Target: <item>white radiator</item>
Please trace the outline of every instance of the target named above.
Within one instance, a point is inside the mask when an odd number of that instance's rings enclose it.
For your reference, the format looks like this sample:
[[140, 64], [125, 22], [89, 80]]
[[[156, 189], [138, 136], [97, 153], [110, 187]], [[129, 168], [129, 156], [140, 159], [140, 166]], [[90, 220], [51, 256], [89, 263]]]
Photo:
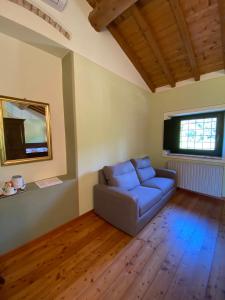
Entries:
[[172, 169], [177, 171], [178, 183], [178, 187], [197, 192], [217, 197], [222, 197], [223, 181], [223, 176], [224, 170], [223, 166], [216, 166], [197, 163], [191, 162], [186, 162], [173, 160], [168, 162], [168, 169]]

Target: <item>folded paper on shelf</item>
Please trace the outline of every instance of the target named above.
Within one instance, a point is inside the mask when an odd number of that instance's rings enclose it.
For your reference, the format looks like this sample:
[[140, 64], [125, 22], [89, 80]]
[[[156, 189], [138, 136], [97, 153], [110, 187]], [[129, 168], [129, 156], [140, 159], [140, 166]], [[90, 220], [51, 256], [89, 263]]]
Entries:
[[44, 188], [56, 185], [63, 183], [64, 182], [57, 177], [52, 177], [54, 178], [50, 178], [37, 181], [34, 183], [40, 188]]

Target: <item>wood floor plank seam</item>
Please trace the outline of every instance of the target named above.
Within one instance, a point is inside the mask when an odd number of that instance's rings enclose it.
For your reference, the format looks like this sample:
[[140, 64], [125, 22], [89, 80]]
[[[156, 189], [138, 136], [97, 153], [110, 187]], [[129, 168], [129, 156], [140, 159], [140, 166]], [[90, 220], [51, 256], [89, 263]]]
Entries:
[[[119, 233], [115, 229], [113, 230], [107, 225], [103, 223], [90, 233], [88, 237], [84, 236], [82, 241], [81, 239], [80, 243], [76, 244], [68, 249], [69, 251], [69, 257], [66, 253], [67, 249], [65, 249], [65, 252], [60, 254], [59, 256], [54, 258], [56, 265], [51, 261], [49, 266], [44, 266], [44, 269], [37, 270], [35, 269], [29, 274], [27, 274], [18, 281], [17, 281], [12, 284], [19, 286], [21, 291], [17, 293], [16, 297], [19, 298], [21, 293], [24, 294], [26, 291], [23, 290], [24, 284], [25, 286], [28, 281], [30, 286], [28, 290], [32, 289], [32, 290], [36, 291], [37, 290], [32, 288], [36, 285], [39, 286], [39, 291], [43, 286], [39, 284], [39, 281], [46, 282], [50, 272], [54, 272], [56, 268], [60, 270], [56, 273], [56, 277], [62, 269], [62, 264], [66, 264], [68, 260], [73, 259], [74, 254], [78, 254], [78, 257], [82, 257], [82, 252], [84, 252], [84, 247], [88, 248], [88, 252], [92, 250], [90, 244], [92, 241], [94, 248], [99, 247], [99, 243], [97, 241], [93, 241], [94, 238], [102, 235], [102, 237], [106, 239], [110, 237], [106, 234], [114, 235]], [[65, 257], [62, 263], [60, 263], [61, 258], [60, 255], [64, 255]], [[89, 239], [92, 235], [93, 239]], [[6, 296], [10, 297], [10, 294]]]
[[179, 191], [169, 202], [135, 238], [131, 237], [115, 228], [92, 213], [85, 217], [81, 221], [72, 223], [67, 227], [41, 239], [39, 243], [32, 243], [0, 259], [0, 271], [6, 281], [4, 285], [0, 287], [0, 300], [7, 300], [120, 300], [149, 299], [162, 300], [225, 300], [225, 261], [224, 257], [225, 241], [225, 202], [219, 200], [185, 191]]
[[225, 299], [225, 285], [221, 284], [220, 280], [222, 276], [222, 281], [224, 284], [225, 280], [225, 259], [221, 260], [220, 257], [224, 255], [225, 243], [225, 206], [224, 204], [220, 217], [219, 228], [217, 236], [215, 249], [214, 254], [213, 261], [210, 272], [205, 293], [205, 298], [208, 299], [215, 299], [220, 300]]
[[[199, 257], [198, 257], [203, 245], [207, 235], [207, 230], [211, 228], [209, 227], [207, 223], [208, 219], [205, 219], [203, 225], [200, 229], [199, 235], [197, 235], [195, 240], [192, 242], [190, 246], [185, 252], [181, 262], [178, 266], [176, 273], [164, 298], [165, 300], [168, 299], [172, 299], [177, 300], [181, 299], [186, 296], [185, 295], [185, 290], [187, 294], [188, 293], [191, 285], [190, 283], [192, 280], [194, 272], [195, 266], [195, 264], [197, 264]], [[187, 275], [185, 272], [185, 268], [186, 270], [189, 266], [189, 271]], [[210, 207], [208, 211], [210, 211], [211, 207]], [[190, 265], [190, 261], [192, 262]]]
[[[155, 265], [156, 271], [157, 271], [161, 263], [156, 268], [155, 261], [153, 264], [151, 263], [154, 258], [153, 256], [152, 259], [145, 267], [142, 274], [140, 274], [139, 279], [140, 292], [139, 294], [138, 290], [136, 287], [137, 282], [131, 284], [131, 285], [128, 289], [128, 293], [123, 296], [132, 299], [141, 298], [141, 297], [140, 293], [142, 293], [144, 291], [143, 288], [147, 289], [146, 284], [146, 282], [142, 280], [142, 275], [146, 274], [144, 277], [146, 277], [146, 275], [148, 275], [147, 277], [147, 281], [148, 285], [153, 281], [157, 274], [157, 272], [154, 272], [155, 273], [151, 281], [150, 277], [149, 279], [148, 270], [150, 270], [150, 272]], [[164, 258], [168, 254], [169, 250], [164, 253]], [[185, 220], [183, 220], [181, 225], [179, 226], [183, 226], [185, 224]], [[162, 256], [160, 251], [158, 256], [159, 258]], [[162, 249], [163, 251], [163, 247], [161, 247]], [[159, 262], [163, 260], [161, 258], [161, 260]], [[190, 206], [190, 203], [189, 204]]]
[[[163, 266], [163, 264], [171, 249], [173, 248], [174, 244], [169, 238], [167, 242], [167, 243], [164, 244], [166, 250], [165, 252], [163, 247], [162, 249], [163, 251], [159, 255], [161, 259], [159, 262], [158, 266], [156, 269], [152, 278], [148, 278], [148, 284], [150, 287], [153, 281], [154, 283], [155, 278], [156, 278], [158, 273]], [[183, 216], [179, 231], [175, 237], [174, 238], [174, 243], [178, 237], [181, 235], [183, 231], [188, 225], [186, 222], [188, 221], [188, 217], [196, 208], [196, 207], [192, 205], [195, 203], [191, 202], [193, 203], [189, 203], [189, 209], [187, 206], [185, 213], [185, 215]], [[143, 297], [147, 291], [147, 287], [143, 295], [137, 295], [137, 299], [138, 297], [139, 299]], [[130, 299], [134, 299], [131, 291], [127, 296], [128, 297], [129, 296]], [[133, 294], [136, 294], [134, 288]], [[179, 219], [175, 221], [179, 223]], [[163, 257], [162, 254], [162, 253], [164, 253]]]
[[[159, 244], [154, 244], [152, 247], [152, 251], [151, 255], [153, 255], [156, 251], [157, 253], [157, 248], [162, 242], [161, 237], [162, 239], [162, 230], [158, 230], [158, 231], [152, 233], [155, 235], [151, 236], [151, 240], [153, 237], [154, 236], [160, 234], [161, 238], [160, 237], [160, 242]], [[111, 292], [111, 295], [109, 291], [108, 290], [107, 294], [106, 294], [99, 298], [102, 299], [108, 299], [110, 297], [112, 299], [118, 299], [118, 296], [113, 297]], [[194, 208], [193, 204], [195, 203], [191, 201], [186, 203], [187, 204], [185, 212], [185, 214], [189, 212], [188, 211], [189, 208], [192, 209]], [[122, 280], [118, 279], [121, 277], [119, 277], [114, 284], [115, 287], [117, 284], [117, 282], [124, 281], [124, 280], [120, 279]], [[149, 239], [147, 239], [147, 244], [149, 244]], [[128, 298], [132, 297], [131, 296], [130, 293]], [[172, 217], [174, 218], [175, 216], [173, 215]], [[126, 285], [127, 283], [129, 281], [126, 281]], [[157, 241], [155, 242], [157, 243]], [[115, 288], [114, 290], [116, 290]], [[129, 287], [128, 288], [129, 290]]]
[[[211, 264], [213, 257], [215, 249], [216, 241], [216, 237], [218, 233], [218, 229], [219, 225], [217, 221], [213, 218], [209, 217], [208, 219], [207, 230], [208, 228], [205, 238], [204, 242], [200, 250], [199, 259], [195, 265], [195, 266], [192, 279], [192, 283], [193, 283], [189, 289], [189, 294], [188, 299], [198, 298], [203, 299], [204, 299], [205, 293], [207, 287], [207, 283], [209, 278], [209, 274], [211, 269]], [[211, 214], [212, 210], [212, 208], [209, 213]]]
[[[87, 237], [95, 236], [99, 232], [106, 226], [104, 222], [100, 221], [95, 223], [97, 224], [92, 224], [91, 230], [82, 230], [79, 235], [79, 232], [72, 240], [72, 236], [68, 236], [71, 238], [65, 240], [63, 244], [62, 240], [56, 247], [50, 245], [48, 251], [45, 254], [45, 258], [43, 261], [43, 253], [38, 251], [37, 256], [30, 256], [30, 259], [25, 260], [27, 263], [23, 266], [22, 270], [24, 273], [24, 277], [26, 274], [31, 274], [35, 273], [37, 268], [40, 270], [42, 266], [46, 269], [45, 265], [48, 265], [48, 261], [53, 265], [54, 259], [60, 258], [63, 251], [63, 256], [68, 252], [72, 254], [77, 249], [83, 244], [87, 244], [91, 239]], [[17, 269], [15, 271], [9, 278], [14, 281], [20, 276], [21, 280], [21, 270]], [[7, 272], [6, 272], [3, 267], [2, 271], [3, 275], [7, 276]], [[40, 272], [38, 272], [38, 276], [41, 276]], [[30, 269], [33, 271], [30, 273]], [[54, 253], [54, 256], [51, 255]], [[46, 248], [45, 251], [46, 252]]]
[[[157, 222], [161, 223], [159, 222], [161, 222], [160, 217], [155, 218], [152, 222], [153, 225], [154, 223], [154, 227], [157, 226]], [[153, 234], [156, 233], [154, 230], [152, 232]], [[139, 240], [141, 239], [138, 239], [138, 237], [135, 239]], [[145, 240], [141, 240], [144, 241], [145, 243]], [[182, 197], [181, 200], [182, 202]], [[151, 234], [151, 229], [150, 232]], [[93, 295], [92, 298], [93, 300]], [[163, 211], [165, 211], [164, 209]]]
[[[115, 243], [119, 242], [121, 238], [121, 234], [115, 231], [114, 233], [102, 238], [98, 245], [91, 249], [90, 254], [86, 253], [82, 260], [76, 262], [74, 266], [66, 264], [63, 272], [57, 273], [55, 269], [51, 271], [52, 277], [55, 284], [51, 293], [54, 300], [60, 292], [61, 293], [62, 288], [67, 289], [73, 282], [75, 280], [79, 279], [80, 276], [86, 274], [88, 270], [88, 267], [93, 265], [98, 258], [109, 248]], [[40, 299], [46, 299], [48, 293], [42, 292], [44, 291], [40, 291], [35, 294], [35, 298]], [[67, 280], [60, 280], [54, 281], [54, 280], [58, 276], [59, 279], [67, 278]], [[43, 282], [46, 280], [44, 278]]]

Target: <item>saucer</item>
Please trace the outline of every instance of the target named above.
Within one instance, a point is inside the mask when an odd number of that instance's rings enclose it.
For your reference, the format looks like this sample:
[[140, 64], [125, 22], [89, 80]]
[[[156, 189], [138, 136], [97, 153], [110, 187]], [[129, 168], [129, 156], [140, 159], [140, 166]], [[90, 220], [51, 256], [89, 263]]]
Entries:
[[3, 191], [3, 195], [6, 196], [8, 196], [13, 195], [17, 193], [17, 190], [15, 189], [12, 190], [7, 192]]

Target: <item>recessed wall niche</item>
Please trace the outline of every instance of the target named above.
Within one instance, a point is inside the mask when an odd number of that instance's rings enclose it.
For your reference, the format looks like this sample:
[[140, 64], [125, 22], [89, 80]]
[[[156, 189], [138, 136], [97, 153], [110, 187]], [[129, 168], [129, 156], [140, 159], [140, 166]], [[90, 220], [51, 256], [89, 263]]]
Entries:
[[[0, 63], [1, 67], [0, 82], [0, 94], [18, 98], [48, 103], [50, 107], [53, 160], [8, 166], [0, 166], [0, 183], [10, 179], [12, 175], [19, 174], [23, 176], [27, 184], [27, 191], [5, 198], [0, 198], [0, 255], [26, 243], [75, 218], [79, 215], [78, 200], [78, 193], [76, 173], [76, 165], [75, 114], [73, 53], [67, 49], [42, 35], [36, 33], [16, 23], [0, 17]], [[43, 189], [39, 189], [33, 182], [40, 179], [48, 178], [58, 175], [62, 181], [62, 184]]]
[[[68, 171], [73, 178], [76, 172], [75, 163], [76, 155], [74, 155], [75, 151], [75, 136], [73, 108], [75, 104], [73, 95], [73, 54], [67, 49], [53, 41], [18, 24], [1, 17], [0, 18], [0, 35], [0, 40], [1, 44], [0, 55], [1, 72], [0, 77], [0, 95], [2, 95], [34, 101], [43, 102], [49, 104], [51, 117], [51, 126], [52, 148], [53, 160], [4, 167], [0, 166], [0, 182], [7, 180], [14, 174], [22, 174], [27, 182], [31, 182], [45, 178], [63, 175], [68, 175]], [[70, 113], [70, 142], [73, 141], [73, 158], [69, 164], [70, 156], [70, 152], [67, 147], [65, 128]], [[64, 64], [66, 68], [71, 73], [65, 77], [63, 74]], [[69, 99], [64, 102], [66, 95]], [[66, 94], [63, 85], [66, 85]], [[64, 110], [67, 110], [65, 118]], [[70, 170], [66, 170], [69, 165]], [[74, 124], [72, 129], [71, 124]], [[73, 165], [73, 170], [70, 169]]]

